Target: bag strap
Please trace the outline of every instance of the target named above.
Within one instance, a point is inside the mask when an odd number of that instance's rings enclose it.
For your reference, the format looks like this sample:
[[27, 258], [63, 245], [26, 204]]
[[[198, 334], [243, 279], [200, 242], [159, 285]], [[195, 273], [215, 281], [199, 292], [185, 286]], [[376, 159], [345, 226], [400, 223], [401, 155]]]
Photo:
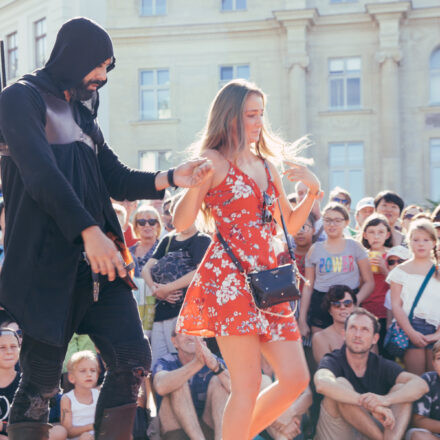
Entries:
[[436, 269], [436, 265], [433, 265], [428, 273], [425, 278], [415, 298], [409, 314], [407, 319], [411, 320], [413, 316], [414, 311], [429, 281], [434, 273]]
[[[295, 257], [293, 247], [292, 249], [291, 241], [289, 237], [287, 229], [282, 211], [279, 199], [279, 197], [278, 196], [277, 201], [279, 210], [284, 234], [290, 257], [291, 257], [292, 261], [295, 261]], [[273, 183], [273, 179], [271, 171], [265, 159], [263, 159], [264, 164], [269, 174], [271, 180]]]
[[165, 249], [164, 256], [167, 254], [168, 254], [172, 239], [174, 235], [175, 234], [171, 234], [169, 237], [167, 245]]

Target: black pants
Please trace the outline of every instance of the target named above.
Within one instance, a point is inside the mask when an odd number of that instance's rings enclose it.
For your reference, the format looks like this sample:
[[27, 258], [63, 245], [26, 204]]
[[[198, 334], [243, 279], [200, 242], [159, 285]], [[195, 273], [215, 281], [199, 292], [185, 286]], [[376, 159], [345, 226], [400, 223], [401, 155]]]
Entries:
[[93, 302], [90, 269], [85, 263], [80, 263], [69, 318], [65, 324], [66, 333], [65, 344], [61, 347], [50, 345], [33, 339], [31, 334], [24, 333], [20, 356], [22, 376], [11, 410], [9, 420], [11, 424], [26, 421], [48, 422], [48, 400], [58, 392], [62, 366], [68, 344], [74, 332], [89, 335], [99, 350], [107, 368], [107, 372], [96, 408], [95, 431], [99, 432], [99, 427], [104, 409], [136, 402], [139, 388], [143, 374], [151, 368], [151, 352], [148, 340], [144, 337], [136, 302], [131, 291], [119, 277], [113, 282], [109, 282], [106, 277], [101, 277], [101, 288], [98, 302]]

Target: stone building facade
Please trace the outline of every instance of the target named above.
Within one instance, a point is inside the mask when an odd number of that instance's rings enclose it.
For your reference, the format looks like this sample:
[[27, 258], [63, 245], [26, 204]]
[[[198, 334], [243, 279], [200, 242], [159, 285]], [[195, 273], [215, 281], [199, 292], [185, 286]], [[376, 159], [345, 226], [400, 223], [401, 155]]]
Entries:
[[[56, 0], [0, 0], [0, 31], [5, 35], [3, 23], [7, 22], [8, 32], [14, 27], [14, 17], [5, 18], [4, 12], [31, 4], [53, 15], [51, 32], [76, 7], [76, 13], [87, 14], [87, 7], [94, 9], [95, 18], [108, 29], [114, 42], [117, 68], [111, 72], [108, 86], [108, 121], [104, 124], [109, 143], [130, 166], [148, 169], [162, 169], [183, 159], [186, 149], [197, 137], [205, 122], [209, 104], [221, 86], [231, 78], [243, 76], [258, 84], [268, 95], [267, 113], [273, 129], [290, 141], [309, 133], [315, 143], [308, 152], [315, 160], [315, 170], [327, 191], [336, 185], [348, 188], [355, 201], [364, 195], [373, 195], [385, 188], [396, 190], [409, 202], [426, 203], [426, 199], [440, 199], [440, 0], [385, 1], [375, 0], [103, 0], [96, 2]], [[30, 24], [30, 18], [15, 20], [18, 25]], [[24, 45], [32, 39], [28, 34]]]

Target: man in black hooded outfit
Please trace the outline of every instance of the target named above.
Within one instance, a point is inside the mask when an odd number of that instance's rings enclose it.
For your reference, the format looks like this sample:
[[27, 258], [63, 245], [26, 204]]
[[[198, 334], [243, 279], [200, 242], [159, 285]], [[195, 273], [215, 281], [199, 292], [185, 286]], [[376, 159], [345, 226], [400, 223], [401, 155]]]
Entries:
[[[95, 434], [97, 439], [126, 440], [130, 438], [135, 411], [138, 388], [143, 376], [150, 368], [150, 347], [143, 334], [135, 301], [130, 289], [123, 279], [126, 275], [121, 255], [107, 233], [112, 233], [123, 241], [123, 235], [109, 199], [127, 200], [162, 198], [166, 187], [171, 184], [187, 187], [199, 184], [211, 173], [211, 164], [203, 159], [187, 162], [167, 172], [149, 173], [132, 170], [123, 165], [105, 142], [97, 123], [98, 88], [105, 84], [108, 72], [114, 67], [113, 46], [106, 31], [90, 19], [76, 18], [65, 23], [59, 31], [51, 56], [44, 68], [23, 77], [0, 93], [0, 126], [6, 145], [1, 163], [6, 219], [5, 258], [0, 280], [0, 302], [19, 323], [24, 333], [20, 358], [22, 378], [11, 409], [8, 432], [11, 440], [36, 440], [48, 438], [48, 401], [58, 390], [62, 364], [68, 343], [74, 332], [89, 334], [102, 354], [108, 369], [96, 409]], [[96, 274], [92, 283], [92, 271]]]

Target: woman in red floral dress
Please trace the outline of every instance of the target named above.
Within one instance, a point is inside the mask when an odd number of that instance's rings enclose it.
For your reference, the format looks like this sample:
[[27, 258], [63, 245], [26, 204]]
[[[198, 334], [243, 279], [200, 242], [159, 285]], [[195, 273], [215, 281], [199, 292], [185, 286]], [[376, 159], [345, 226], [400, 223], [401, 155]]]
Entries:
[[[278, 266], [271, 240], [275, 231], [273, 217], [279, 224], [280, 214], [276, 201], [278, 197], [289, 232], [295, 234], [306, 220], [315, 199], [320, 193], [319, 180], [305, 166], [289, 163], [290, 167], [285, 173], [290, 180], [301, 181], [309, 187], [308, 196], [293, 210], [287, 199], [279, 174], [269, 158], [279, 158], [277, 148], [283, 147], [282, 142], [269, 133], [263, 122], [265, 97], [262, 91], [252, 84], [241, 79], [229, 83], [220, 90], [211, 107], [205, 131], [198, 147], [198, 153], [212, 161], [213, 168], [199, 187], [188, 190], [175, 209], [173, 222], [177, 230], [183, 230], [194, 221], [201, 208], [207, 220], [211, 219], [243, 266], [246, 271], [261, 270]], [[217, 238], [213, 239], [188, 290], [177, 324], [177, 331], [202, 336], [215, 336], [231, 377], [231, 394], [224, 413], [222, 440], [246, 440], [253, 437], [276, 419], [307, 387], [309, 375], [296, 322], [287, 302], [263, 311], [258, 310], [241, 274]], [[260, 352], [264, 355], [276, 372], [277, 382], [260, 394]]]

